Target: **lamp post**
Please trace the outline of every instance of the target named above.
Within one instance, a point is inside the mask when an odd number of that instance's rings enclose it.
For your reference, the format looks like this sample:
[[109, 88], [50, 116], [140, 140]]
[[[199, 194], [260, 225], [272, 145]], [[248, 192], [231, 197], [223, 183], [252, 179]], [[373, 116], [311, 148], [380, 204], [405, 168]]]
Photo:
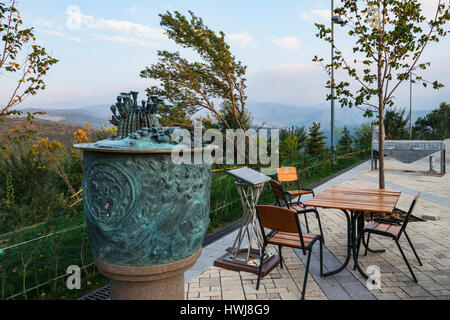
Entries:
[[[412, 92], [413, 84], [415, 84], [418, 82], [422, 82], [426, 87], [426, 84], [432, 84], [432, 82], [422, 79], [422, 77], [412, 72], [413, 71], [417, 69], [417, 67], [411, 68], [410, 75], [410, 116], [409, 114], [410, 120], [410, 140], [413, 140], [412, 121]], [[416, 78], [414, 79], [413, 80], [413, 75]]]
[[334, 43], [334, 27], [335, 23], [341, 23], [341, 17], [334, 14], [334, 0], [331, 0], [331, 28], [332, 32], [331, 35], [332, 39], [331, 44], [331, 159], [333, 166], [335, 163], [335, 101], [334, 97], [335, 91], [334, 64], [334, 50], [335, 52]]
[[412, 77], [414, 74], [411, 72], [416, 68], [413, 68], [410, 73], [410, 112], [409, 116], [410, 120], [410, 129], [409, 127], [410, 135], [410, 140], [413, 140], [412, 125], [412, 91], [413, 83], [417, 83], [416, 82]]

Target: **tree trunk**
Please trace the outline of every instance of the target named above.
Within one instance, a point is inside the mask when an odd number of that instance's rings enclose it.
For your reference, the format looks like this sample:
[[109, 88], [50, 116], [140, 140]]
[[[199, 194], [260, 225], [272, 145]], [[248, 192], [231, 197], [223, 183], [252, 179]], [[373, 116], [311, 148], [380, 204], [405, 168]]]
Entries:
[[382, 53], [381, 45], [382, 41], [382, 32], [381, 30], [378, 49], [378, 87], [379, 109], [379, 189], [385, 189], [384, 159], [384, 100], [383, 96], [384, 90], [383, 91], [384, 85], [382, 75], [383, 68], [384, 64]]
[[385, 184], [384, 163], [384, 108], [385, 107], [380, 104], [379, 113], [379, 188], [381, 189], [385, 189]]

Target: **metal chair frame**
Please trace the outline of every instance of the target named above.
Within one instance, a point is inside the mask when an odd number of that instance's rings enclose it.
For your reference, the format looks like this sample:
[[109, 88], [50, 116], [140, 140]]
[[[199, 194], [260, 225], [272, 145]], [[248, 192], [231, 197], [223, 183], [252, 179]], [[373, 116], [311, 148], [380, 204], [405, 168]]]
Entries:
[[364, 228], [360, 234], [358, 238], [357, 247], [357, 256], [359, 256], [360, 247], [366, 233], [368, 234], [365, 249], [365, 257], [367, 254], [371, 234], [375, 234], [392, 238], [395, 242], [400, 252], [402, 257], [406, 264], [413, 278], [416, 283], [418, 282], [416, 277], [405, 255], [403, 250], [400, 245], [399, 241], [402, 235], [404, 234], [420, 266], [424, 266], [423, 265], [406, 231], [407, 226], [410, 218], [417, 202], [420, 196], [420, 193], [415, 197], [407, 214], [403, 223], [398, 223], [394, 221], [390, 220], [382, 219], [376, 219], [373, 221], [387, 224], [401, 226], [401, 228], [398, 234], [394, 235], [388, 232], [384, 232], [379, 230], [369, 229]]
[[[265, 256], [265, 251], [268, 245], [269, 240], [273, 238], [276, 234], [280, 232], [294, 234], [294, 233], [288, 231], [292, 230], [271, 230], [267, 235], [265, 230], [266, 226], [261, 222], [261, 214], [262, 208], [271, 209], [281, 211], [286, 214], [290, 214], [294, 215], [296, 228], [299, 236], [301, 248], [303, 255], [307, 254], [307, 262], [305, 268], [305, 274], [302, 293], [301, 300], [304, 300], [305, 296], [308, 276], [313, 245], [318, 241], [320, 245], [320, 275], [323, 276], [323, 239], [321, 235], [315, 235], [314, 239], [305, 247], [305, 243], [301, 226], [299, 219], [299, 213], [295, 210], [284, 207], [272, 206], [261, 206], [256, 206], [256, 211], [259, 223], [263, 237], [263, 241], [262, 256]], [[259, 290], [262, 268], [262, 263], [260, 263], [256, 288], [256, 290]], [[282, 261], [282, 257], [281, 252], [283, 245], [278, 245], [278, 249], [280, 253], [280, 261]], [[280, 213], [280, 220], [284, 216]], [[282, 263], [280, 268], [283, 268]]]
[[[298, 176], [297, 171], [295, 167], [283, 167], [278, 169], [277, 177], [280, 184], [281, 186], [282, 182], [291, 182], [296, 181], [297, 183], [298, 191], [304, 191], [308, 192], [313, 195], [314, 198], [315, 194], [313, 190], [311, 189], [304, 188], [302, 189], [300, 185], [300, 180]], [[295, 171], [291, 174], [295, 174], [296, 178], [294, 179], [288, 179], [290, 180], [282, 179], [280, 177], [280, 171], [283, 170], [287, 170], [285, 169], [293, 170]], [[297, 200], [297, 204], [302, 204], [302, 202], [300, 201], [303, 194], [299, 194]], [[292, 195], [288, 192], [290, 191], [286, 191], [286, 193], [289, 197], [290, 203], [292, 203]]]
[[[281, 183], [274, 180], [273, 179], [270, 183], [275, 196], [276, 200], [275, 204], [278, 206], [296, 210], [292, 207], [292, 203], [290, 200], [288, 203], [286, 196], [288, 193], [283, 190]], [[319, 213], [316, 208], [306, 209], [302, 210], [297, 210], [298, 214], [303, 214], [305, 221], [306, 229], [309, 234], [310, 230], [308, 222], [307, 213], [315, 213], [319, 226], [321, 236], [324, 242], [325, 242], [322, 226]], [[298, 203], [298, 205], [302, 205], [302, 203]], [[284, 204], [281, 203], [282, 200]]]

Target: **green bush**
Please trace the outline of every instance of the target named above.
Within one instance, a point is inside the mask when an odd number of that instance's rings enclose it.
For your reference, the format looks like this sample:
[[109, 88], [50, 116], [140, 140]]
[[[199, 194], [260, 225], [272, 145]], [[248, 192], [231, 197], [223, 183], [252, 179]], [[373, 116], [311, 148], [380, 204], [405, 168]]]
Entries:
[[[57, 217], [71, 212], [68, 206], [67, 188], [62, 180], [54, 173], [48, 170], [48, 163], [41, 157], [33, 153], [29, 145], [25, 144], [16, 146], [13, 150], [5, 150], [1, 152], [0, 165], [0, 232], [8, 232], [23, 227], [41, 222], [53, 217]], [[8, 197], [8, 191], [10, 194], [12, 188], [14, 195], [14, 204]]]

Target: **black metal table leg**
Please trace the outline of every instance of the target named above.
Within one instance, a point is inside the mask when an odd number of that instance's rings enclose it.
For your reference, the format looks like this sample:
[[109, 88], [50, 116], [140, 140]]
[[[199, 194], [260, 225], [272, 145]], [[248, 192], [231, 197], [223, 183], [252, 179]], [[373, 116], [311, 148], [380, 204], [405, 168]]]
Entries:
[[342, 271], [347, 267], [350, 261], [352, 253], [352, 247], [353, 243], [351, 235], [352, 233], [352, 224], [351, 219], [349, 214], [346, 210], [342, 210], [346, 216], [347, 220], [347, 256], [345, 261], [341, 267], [336, 270], [326, 273], [323, 274], [324, 277], [326, 277], [334, 275], [341, 272]]
[[[345, 261], [341, 267], [336, 270], [326, 273], [322, 276], [326, 277], [334, 275], [341, 272], [347, 267], [351, 260], [352, 256], [355, 264], [355, 268], [366, 280], [368, 277], [361, 268], [358, 263], [357, 254], [357, 243], [356, 245], [357, 238], [362, 230], [362, 228], [357, 228], [357, 218], [361, 219], [364, 224], [364, 218], [363, 214], [359, 213], [354, 213], [353, 211], [350, 215], [346, 210], [342, 210], [346, 216], [347, 220], [347, 256]], [[358, 224], [362, 223], [358, 219]]]
[[360, 212], [352, 212], [352, 225], [354, 229], [352, 233], [352, 243], [353, 251], [354, 267], [365, 279], [369, 278], [361, 268], [358, 262], [358, 255], [357, 240], [360, 236], [360, 234], [362, 231], [364, 227], [364, 213]]

